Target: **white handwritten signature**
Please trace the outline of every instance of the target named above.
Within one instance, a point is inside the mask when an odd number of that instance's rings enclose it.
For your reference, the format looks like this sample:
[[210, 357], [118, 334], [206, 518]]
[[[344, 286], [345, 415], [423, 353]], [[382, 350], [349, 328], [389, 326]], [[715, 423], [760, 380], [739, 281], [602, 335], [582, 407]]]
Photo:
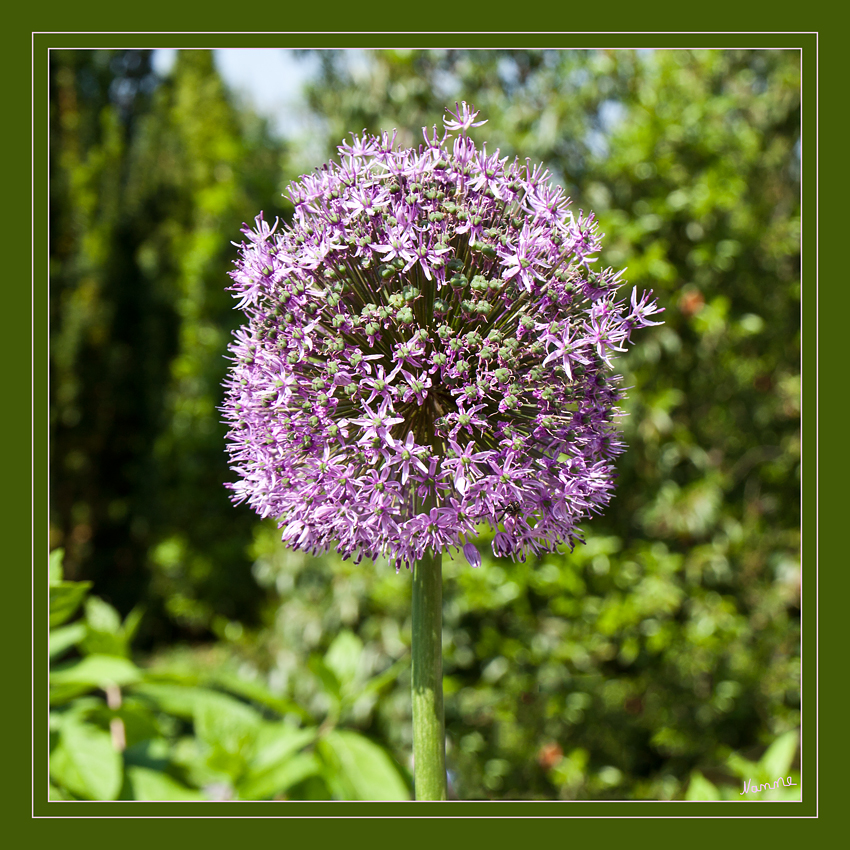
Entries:
[[750, 793], [754, 793], [766, 790], [773, 790], [781, 787], [794, 786], [798, 785], [792, 781], [792, 777], [788, 775], [787, 781], [781, 777], [772, 783], [763, 783], [757, 786], [751, 780], [747, 780], [740, 795]]

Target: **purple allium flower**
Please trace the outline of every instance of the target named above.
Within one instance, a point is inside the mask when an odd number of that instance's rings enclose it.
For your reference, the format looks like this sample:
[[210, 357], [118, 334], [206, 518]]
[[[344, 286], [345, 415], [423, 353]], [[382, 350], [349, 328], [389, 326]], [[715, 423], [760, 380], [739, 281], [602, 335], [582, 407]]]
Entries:
[[245, 234], [231, 289], [248, 318], [230, 346], [232, 360], [223, 412], [228, 425], [234, 502], [247, 501], [262, 517], [275, 516], [289, 545], [318, 554], [333, 547], [346, 558], [387, 556], [399, 567], [420, 559], [426, 549], [462, 548], [472, 564], [476, 524], [488, 524], [495, 532], [493, 552], [517, 558], [580, 540], [576, 525], [610, 501], [614, 478], [613, 460], [625, 449], [612, 422], [620, 394], [610, 360], [659, 309], [648, 293], [618, 300], [619, 274], [592, 268], [601, 245], [593, 215], [572, 214], [568, 200], [543, 168], [479, 151], [466, 133], [478, 114], [464, 103], [444, 122], [458, 137], [433, 132], [417, 150], [395, 147], [395, 136], [356, 136], [339, 147], [341, 164], [331, 163], [291, 184], [288, 192], [296, 211], [291, 225], [269, 227], [260, 214]]

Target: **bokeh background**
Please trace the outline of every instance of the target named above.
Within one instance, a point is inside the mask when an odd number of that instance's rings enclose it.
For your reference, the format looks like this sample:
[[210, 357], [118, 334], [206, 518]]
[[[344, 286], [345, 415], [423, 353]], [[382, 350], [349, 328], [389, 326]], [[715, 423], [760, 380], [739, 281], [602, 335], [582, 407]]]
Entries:
[[[227, 342], [240, 321], [227, 287], [242, 221], [292, 214], [282, 193], [289, 180], [327, 160], [347, 133], [398, 128], [401, 143], [413, 145], [456, 99], [473, 103], [489, 121], [470, 135], [505, 154], [545, 163], [579, 208], [595, 211], [605, 234], [602, 264], [626, 268], [628, 284], [656, 291], [666, 324], [645, 331], [618, 367], [629, 390], [621, 423], [629, 449], [619, 462], [618, 492], [605, 514], [586, 524], [587, 545], [520, 564], [486, 557], [480, 571], [451, 560], [444, 565], [444, 668], [451, 795], [459, 799], [741, 799], [742, 780], [797, 776], [800, 705], [800, 54], [798, 50], [154, 51], [57, 50], [50, 54], [50, 435], [52, 795], [68, 799], [396, 799], [411, 795], [409, 575], [377, 564], [308, 557], [282, 548], [276, 526], [229, 502], [221, 404]], [[748, 796], [786, 798], [790, 789]]]

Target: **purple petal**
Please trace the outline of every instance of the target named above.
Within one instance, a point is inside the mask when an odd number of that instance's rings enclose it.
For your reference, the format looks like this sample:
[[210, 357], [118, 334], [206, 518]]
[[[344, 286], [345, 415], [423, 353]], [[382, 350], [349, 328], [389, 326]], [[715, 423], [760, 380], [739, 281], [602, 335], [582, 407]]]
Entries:
[[470, 565], [474, 568], [480, 567], [482, 563], [481, 555], [476, 546], [471, 543], [464, 544], [463, 551], [465, 556]]

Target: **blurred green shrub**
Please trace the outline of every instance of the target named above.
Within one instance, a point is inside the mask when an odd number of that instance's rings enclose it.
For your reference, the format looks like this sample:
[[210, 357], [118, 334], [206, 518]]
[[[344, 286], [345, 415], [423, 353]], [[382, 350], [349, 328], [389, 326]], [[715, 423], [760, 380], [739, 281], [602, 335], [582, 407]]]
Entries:
[[[302, 707], [216, 662], [205, 668], [177, 663], [140, 667], [131, 660], [129, 646], [142, 614], [136, 611], [122, 622], [115, 609], [96, 597], [88, 596], [89, 584], [62, 580], [62, 549], [51, 555], [50, 797], [59, 800], [265, 800], [278, 799], [396, 800], [410, 798], [410, 778], [379, 745], [355, 730], [338, 726], [341, 706], [383, 686], [381, 679], [357, 683], [358, 641], [350, 632], [341, 632], [324, 658], [315, 657], [313, 664], [334, 710], [320, 724]], [[69, 623], [82, 604], [84, 616]]]
[[[685, 570], [685, 559], [662, 543], [625, 546], [619, 538], [595, 536], [567, 556], [551, 555], [523, 563], [501, 562], [485, 552], [481, 569], [471, 570], [463, 558], [444, 561], [444, 679], [449, 763], [453, 792], [459, 799], [674, 799], [683, 796], [692, 771], [732, 750], [747, 750], [798, 726], [799, 663], [794, 653], [784, 584], [765, 589], [753, 610], [698, 572]], [[367, 694], [349, 702], [342, 715], [391, 748], [402, 763], [411, 753], [409, 675], [405, 666], [396, 680], [390, 674], [410, 648], [409, 574], [396, 574], [386, 562], [354, 564], [331, 557], [314, 558], [284, 549], [272, 522], [257, 530], [255, 574], [262, 584], [280, 593], [279, 605], [269, 607], [266, 627], [233, 649], [263, 676], [301, 703], [319, 709], [328, 705], [329, 692], [319, 675], [305, 676], [303, 670], [335, 645], [339, 631], [357, 633], [361, 677], [385, 670], [388, 692], [379, 700]]]
[[258, 117], [238, 107], [220, 79], [209, 50], [181, 50], [167, 78], [154, 73], [150, 51], [128, 50], [52, 50], [50, 66], [50, 325], [51, 545], [65, 548], [68, 576], [93, 580], [99, 593], [124, 614], [144, 600], [148, 613], [138, 639], [145, 645], [215, 634], [215, 619], [253, 621], [261, 600], [245, 554], [254, 520], [250, 510], [234, 508], [222, 484], [229, 475], [223, 447], [225, 429], [217, 414], [226, 367], [225, 348], [240, 318], [226, 289], [240, 224], [264, 209], [270, 221], [281, 211], [286, 152]]

